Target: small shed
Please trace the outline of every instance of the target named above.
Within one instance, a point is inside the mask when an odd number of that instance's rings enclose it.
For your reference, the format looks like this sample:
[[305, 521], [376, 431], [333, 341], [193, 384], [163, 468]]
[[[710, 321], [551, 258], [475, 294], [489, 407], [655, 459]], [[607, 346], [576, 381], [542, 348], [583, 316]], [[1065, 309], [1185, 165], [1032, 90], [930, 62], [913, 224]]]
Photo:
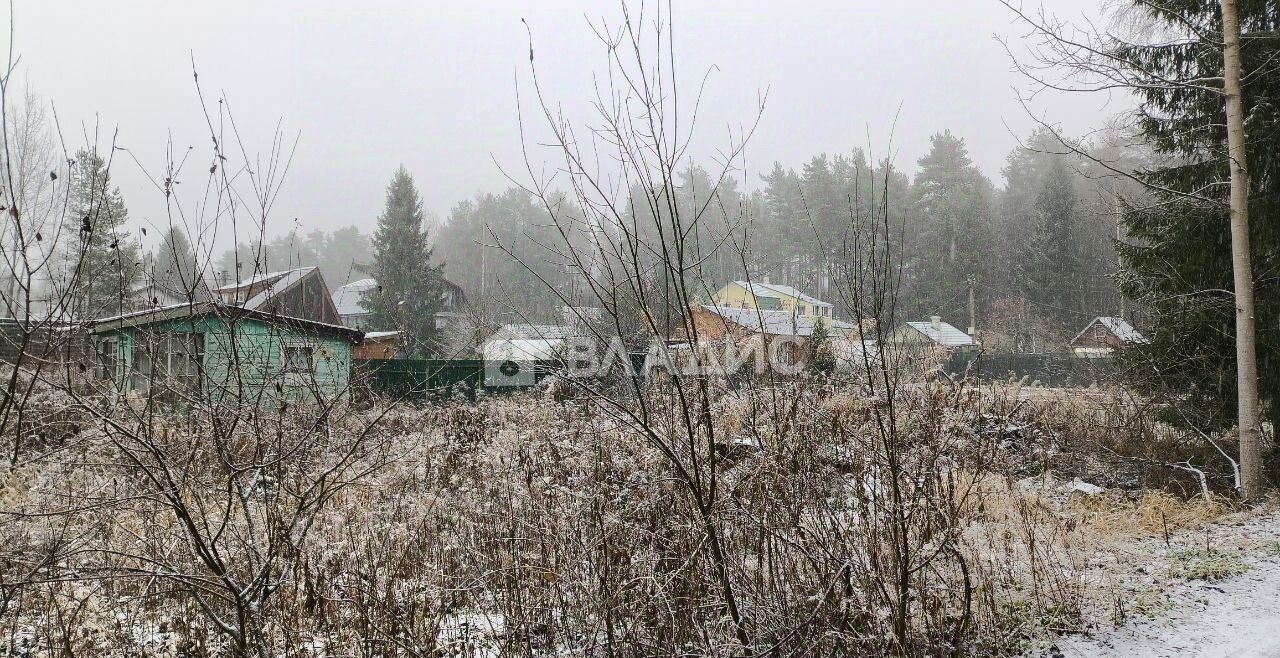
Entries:
[[1100, 317], [1095, 318], [1069, 342], [1073, 355], [1080, 358], [1106, 358], [1112, 356], [1115, 350], [1130, 345], [1147, 343], [1147, 339], [1122, 317]]
[[93, 342], [96, 378], [111, 383], [119, 390], [147, 397], [165, 398], [200, 397], [214, 402], [237, 398], [249, 401], [278, 398], [293, 399], [333, 398], [346, 394], [350, 378], [352, 348], [362, 340], [362, 333], [342, 326], [271, 314], [215, 302], [171, 306], [90, 321], [85, 325]]
[[353, 359], [365, 359], [382, 360], [402, 358], [402, 354], [399, 348], [401, 338], [404, 332], [398, 331], [373, 331], [364, 333], [362, 342], [353, 349]]

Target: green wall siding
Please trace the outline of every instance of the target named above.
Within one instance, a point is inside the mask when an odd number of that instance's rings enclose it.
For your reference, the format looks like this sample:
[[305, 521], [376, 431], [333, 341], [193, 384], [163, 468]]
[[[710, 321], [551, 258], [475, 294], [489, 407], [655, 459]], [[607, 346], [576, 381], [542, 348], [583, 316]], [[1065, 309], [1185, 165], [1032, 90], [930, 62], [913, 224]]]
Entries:
[[[346, 341], [278, 324], [272, 324], [254, 319], [242, 319], [232, 322], [212, 314], [152, 323], [144, 326], [104, 332], [97, 339], [117, 338], [116, 382], [130, 388], [129, 374], [132, 370], [133, 346], [139, 340], [171, 333], [198, 333], [204, 336], [203, 376], [202, 385], [205, 396], [213, 402], [242, 397], [247, 400], [268, 400], [282, 397], [293, 400], [311, 399], [316, 392], [328, 399], [347, 393], [351, 367], [351, 345]], [[312, 347], [313, 374], [284, 373], [284, 350], [287, 345]]]

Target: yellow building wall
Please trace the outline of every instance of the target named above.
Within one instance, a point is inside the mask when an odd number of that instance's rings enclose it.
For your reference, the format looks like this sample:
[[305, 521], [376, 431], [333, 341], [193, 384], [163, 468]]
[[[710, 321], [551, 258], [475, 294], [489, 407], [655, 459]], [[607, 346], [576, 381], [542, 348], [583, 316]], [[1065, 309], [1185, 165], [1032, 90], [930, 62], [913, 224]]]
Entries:
[[[729, 283], [717, 292], [714, 301], [718, 305], [736, 308], [757, 308], [755, 296], [742, 286], [735, 283]], [[778, 300], [780, 304], [776, 310], [793, 311], [796, 307], [798, 299], [788, 296], [783, 296]]]

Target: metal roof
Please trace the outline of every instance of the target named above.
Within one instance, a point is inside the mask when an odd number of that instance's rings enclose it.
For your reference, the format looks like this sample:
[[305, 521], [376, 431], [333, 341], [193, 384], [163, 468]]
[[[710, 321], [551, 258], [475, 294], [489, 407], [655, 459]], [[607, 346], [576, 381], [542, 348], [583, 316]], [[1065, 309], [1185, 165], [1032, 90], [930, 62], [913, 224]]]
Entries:
[[[239, 283], [223, 286], [216, 290], [225, 302], [232, 302], [247, 309], [256, 309], [264, 305], [274, 296], [284, 291], [314, 271], [318, 271], [317, 265], [263, 274]], [[242, 302], [234, 299], [234, 294], [241, 290], [250, 288], [256, 285], [264, 285], [263, 289]], [[233, 299], [227, 299], [227, 295], [232, 295]]]
[[921, 321], [919, 322], [907, 322], [907, 325], [924, 335], [932, 341], [945, 347], [957, 347], [976, 346], [977, 343], [974, 338], [950, 324], [939, 320], [937, 327], [930, 321]]
[[336, 289], [332, 296], [333, 302], [340, 316], [361, 315], [370, 312], [363, 305], [364, 295], [375, 288], [377, 284], [373, 278], [366, 278], [351, 282]]
[[703, 305], [704, 309], [716, 314], [740, 327], [744, 328], [754, 333], [783, 336], [811, 336], [815, 323], [820, 320], [830, 329], [846, 331], [855, 329], [852, 324], [838, 320], [798, 314], [790, 311], [734, 308], [725, 306]]
[[555, 360], [561, 353], [565, 344], [565, 339], [501, 339], [487, 341], [483, 346], [484, 359], [500, 361], [505, 360], [520, 361]]
[[739, 280], [734, 283], [749, 291], [755, 296], [772, 298], [789, 297], [797, 299], [805, 303], [822, 307], [832, 307], [831, 304], [808, 295], [792, 287], [784, 285], [743, 281]]
[[317, 321], [274, 314], [219, 302], [201, 302], [192, 304], [188, 303], [172, 305], [88, 321], [83, 324], [93, 334], [125, 328], [134, 328], [169, 320], [192, 318], [213, 314], [233, 319], [247, 318], [270, 324], [277, 324], [294, 328], [336, 335], [353, 343], [359, 343], [363, 338], [363, 332], [340, 326]]
[[1125, 343], [1148, 343], [1147, 339], [1123, 318], [1108, 316], [1100, 316], [1095, 318], [1069, 342], [1074, 343], [1079, 339], [1095, 324], [1101, 323], [1109, 332]]
[[583, 332], [570, 326], [560, 325], [512, 324], [502, 325], [498, 333], [509, 336], [513, 339], [530, 339], [534, 340], [547, 339], [560, 339], [581, 336]]

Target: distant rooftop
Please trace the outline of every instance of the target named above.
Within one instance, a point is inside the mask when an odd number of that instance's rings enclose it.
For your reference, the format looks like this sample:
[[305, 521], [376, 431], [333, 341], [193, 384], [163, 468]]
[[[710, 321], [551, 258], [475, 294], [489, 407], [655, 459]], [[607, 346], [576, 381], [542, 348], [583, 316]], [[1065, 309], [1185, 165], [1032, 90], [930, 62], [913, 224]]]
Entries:
[[974, 338], [950, 324], [942, 321], [935, 323], [931, 321], [922, 321], [918, 322], [908, 322], [907, 325], [924, 335], [932, 341], [945, 347], [959, 347], [973, 346], [978, 345]]
[[1099, 323], [1124, 343], [1148, 343], [1147, 339], [1122, 317], [1100, 316], [1095, 318], [1070, 342], [1073, 343], [1084, 335], [1095, 323]]
[[820, 300], [789, 286], [777, 284], [750, 282], [739, 280], [734, 283], [751, 292], [756, 296], [773, 298], [790, 297], [815, 306], [826, 307], [832, 307], [832, 304]]
[[338, 311], [339, 315], [344, 316], [360, 315], [368, 312], [363, 303], [364, 295], [375, 288], [377, 284], [373, 278], [366, 278], [351, 282], [336, 289], [332, 296], [334, 304]]

